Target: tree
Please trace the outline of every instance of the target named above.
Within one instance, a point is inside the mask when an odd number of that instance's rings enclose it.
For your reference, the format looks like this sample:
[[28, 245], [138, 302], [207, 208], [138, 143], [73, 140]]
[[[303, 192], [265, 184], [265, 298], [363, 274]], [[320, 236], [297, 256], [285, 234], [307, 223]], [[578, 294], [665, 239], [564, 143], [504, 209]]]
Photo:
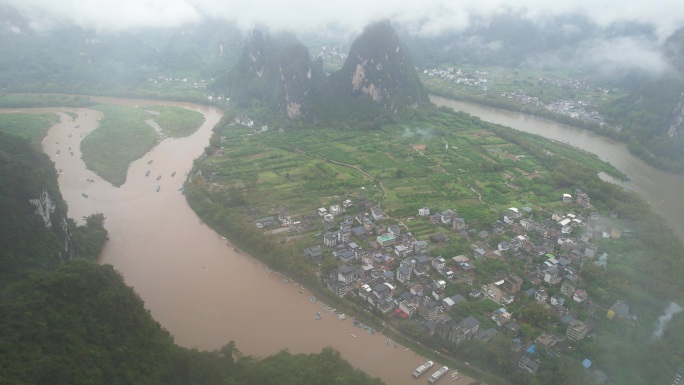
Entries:
[[532, 301], [523, 308], [521, 312], [521, 319], [528, 323], [537, 327], [541, 326], [546, 322], [550, 320], [552, 316], [551, 310], [547, 308], [544, 304], [534, 301]]

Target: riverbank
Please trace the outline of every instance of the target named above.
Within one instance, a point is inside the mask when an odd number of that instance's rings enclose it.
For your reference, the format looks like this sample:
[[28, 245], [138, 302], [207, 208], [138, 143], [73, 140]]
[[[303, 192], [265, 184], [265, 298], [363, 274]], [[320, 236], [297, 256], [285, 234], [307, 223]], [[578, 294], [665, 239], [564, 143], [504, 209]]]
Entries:
[[650, 151], [629, 135], [606, 124], [601, 125], [597, 123], [587, 121], [550, 111], [544, 108], [524, 105], [520, 105], [514, 102], [507, 100], [501, 100], [491, 97], [467, 97], [446, 93], [429, 90], [433, 96], [464, 103], [475, 104], [492, 108], [526, 115], [558, 124], [570, 126], [587, 130], [604, 137], [618, 141], [625, 144], [631, 154], [651, 166], [664, 172], [671, 172], [681, 176], [684, 172], [681, 163], [675, 166], [672, 161], [656, 156]]
[[[101, 262], [111, 264], [122, 273], [127, 283], [135, 288], [156, 320], [173, 335], [176, 343], [187, 347], [210, 350], [216, 349], [233, 339], [240, 351], [247, 355], [266, 356], [283, 349], [296, 353], [316, 353], [327, 346], [332, 346], [356, 367], [391, 384], [413, 384], [410, 372], [427, 359], [409, 350], [388, 348], [382, 335], [350, 337], [355, 329], [349, 320], [343, 321], [328, 316], [317, 322], [313, 317], [322, 305], [309, 302], [307, 292], [300, 293], [300, 287], [286, 283], [275, 274], [268, 274], [264, 266], [244, 253], [237, 253], [209, 227], [197, 218], [178, 189], [191, 168], [193, 159], [203, 153], [213, 126], [220, 120], [221, 112], [210, 107], [184, 105], [203, 113], [207, 119], [196, 133], [187, 138], [165, 140], [142, 158], [132, 163], [125, 184], [116, 189], [86, 169], [78, 152], [73, 156], [57, 155], [52, 149], [58, 146], [71, 146], [80, 152], [77, 140], [81, 135], [97, 125], [97, 114], [91, 110], [67, 109], [78, 116], [72, 122], [69, 115], [50, 130], [43, 144], [58, 169], [62, 169], [59, 182], [72, 217], [79, 218], [94, 212], [103, 212], [110, 238], [101, 255]], [[98, 102], [125, 103], [130, 105], [159, 104], [157, 101], [123, 100], [97, 98]], [[158, 183], [144, 174], [151, 168], [155, 175], [165, 175]], [[162, 187], [155, 193], [157, 183]]]
[[680, 240], [684, 243], [684, 205], [677, 204], [680, 200], [680, 192], [684, 190], [684, 176], [660, 170], [644, 162], [629, 152], [625, 144], [580, 128], [560, 124], [528, 115], [465, 102], [456, 101], [432, 95], [431, 101], [439, 106], [444, 106], [476, 116], [485, 121], [513, 128], [517, 130], [541, 136], [550, 139], [569, 144], [582, 150], [596, 155], [601, 159], [609, 163], [628, 176], [630, 182], [611, 181], [638, 194], [648, 202], [658, 214], [664, 218]]

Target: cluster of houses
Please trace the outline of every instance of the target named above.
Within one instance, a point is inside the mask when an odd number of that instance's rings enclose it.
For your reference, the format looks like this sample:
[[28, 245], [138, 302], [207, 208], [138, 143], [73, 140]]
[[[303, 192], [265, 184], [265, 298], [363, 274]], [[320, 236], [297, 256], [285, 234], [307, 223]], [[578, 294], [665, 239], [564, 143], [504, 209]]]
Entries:
[[[443, 242], [447, 236], [442, 229], [427, 240], [419, 240], [398, 225], [384, 225], [385, 214], [379, 206], [370, 205], [354, 216], [346, 213], [354, 205], [350, 199], [315, 212], [327, 226], [320, 243], [304, 249], [305, 256], [315, 264], [321, 263], [324, 253], [339, 261], [339, 267], [322, 276], [322, 281], [336, 295], [358, 297], [367, 309], [383, 315], [389, 319], [409, 319], [419, 325], [427, 335], [457, 344], [475, 337], [485, 341], [502, 332], [511, 337], [514, 350], [522, 352], [518, 367], [533, 374], [539, 367], [533, 353], [536, 348], [543, 349], [550, 355], [561, 355], [570, 344], [580, 341], [594, 332], [595, 324], [591, 318], [580, 320], [578, 309], [583, 308], [593, 317], [596, 310], [580, 274], [583, 264], [592, 263], [605, 268], [608, 257], [591, 240], [598, 238], [620, 238], [621, 232], [602, 224], [600, 216], [592, 208], [589, 195], [575, 189], [574, 195], [564, 193], [561, 199], [570, 208], [581, 208], [590, 213], [585, 217], [572, 213], [553, 213], [550, 218], [538, 220], [529, 207], [507, 209], [488, 231], [471, 230], [454, 209], [432, 214], [429, 208], [421, 208], [417, 214], [437, 226], [445, 227], [471, 240], [472, 254], [451, 257], [431, 256], [427, 250], [431, 244]], [[511, 314], [505, 307], [515, 301], [534, 301], [544, 304], [566, 328], [565, 335], [558, 336], [552, 331], [546, 331], [534, 341], [525, 341], [515, 314]], [[524, 262], [524, 273], [515, 274], [500, 270], [481, 290], [473, 285], [479, 278], [476, 261], [490, 259], [510, 261], [516, 259]], [[458, 317], [452, 312], [467, 302], [490, 300], [501, 306], [495, 311]], [[631, 319], [628, 305], [618, 300], [604, 316]], [[446, 295], [447, 282], [463, 282], [471, 286], [468, 295]], [[489, 239], [499, 235], [503, 240], [493, 248]]]
[[442, 69], [424, 69], [422, 73], [431, 77], [435, 77], [453, 82], [464, 86], [477, 87], [487, 92], [487, 84], [488, 80], [487, 78], [488, 72], [483, 70], [477, 70], [473, 73], [464, 72], [460, 69], [456, 69], [453, 67], [448, 67], [446, 70]]
[[512, 92], [502, 92], [499, 96], [514, 100], [520, 104], [541, 107], [556, 113], [566, 115], [578, 119], [590, 122], [601, 124], [605, 123], [603, 118], [596, 109], [596, 106], [589, 102], [581, 100], [566, 100], [562, 99], [549, 103], [545, 103], [537, 97], [528, 95], [520, 89]]

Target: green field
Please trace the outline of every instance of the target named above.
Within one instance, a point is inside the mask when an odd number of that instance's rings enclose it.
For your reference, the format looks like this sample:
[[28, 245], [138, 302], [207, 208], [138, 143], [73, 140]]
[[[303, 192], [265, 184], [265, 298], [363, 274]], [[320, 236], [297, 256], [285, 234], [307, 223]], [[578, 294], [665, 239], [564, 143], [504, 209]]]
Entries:
[[[204, 118], [200, 113], [176, 107], [158, 106], [148, 106], [144, 109], [120, 105], [97, 105], [92, 108], [103, 112], [104, 116], [99, 126], [82, 140], [81, 147], [83, 158], [87, 167], [115, 186], [120, 186], [125, 183], [127, 171], [130, 163], [138, 159], [152, 149], [164, 137], [185, 137], [196, 131], [203, 122]], [[145, 121], [152, 120], [158, 122], [162, 132], [158, 134], [152, 126]], [[157, 116], [149, 111], [158, 112]]]
[[[535, 182], [535, 178], [549, 173], [549, 166], [563, 159], [584, 164], [618, 177], [624, 176], [596, 157], [557, 143], [551, 143], [535, 136], [522, 134], [483, 123], [463, 114], [436, 111], [423, 121], [406, 125], [386, 126], [376, 131], [344, 130], [303, 128], [280, 134], [270, 132], [253, 135], [251, 129], [236, 125], [227, 126], [219, 133], [223, 138], [217, 145], [216, 156], [209, 157], [202, 165], [202, 175], [212, 175], [211, 182], [227, 194], [240, 194], [246, 205], [258, 207], [263, 211], [286, 205], [291, 215], [310, 215], [319, 207], [339, 203], [346, 198], [381, 203], [384, 211], [400, 220], [415, 217], [419, 208], [427, 206], [435, 210], [456, 209], [475, 228], [492, 223], [497, 211], [513, 203], [520, 206], [555, 205], [561, 192]], [[428, 230], [412, 223], [419, 235], [427, 234]], [[553, 159], [541, 150], [542, 145], [545, 150], [555, 155]]]
[[0, 108], [24, 108], [47, 107], [86, 107], [95, 104], [87, 96], [52, 94], [35, 94], [9, 93], [11, 94], [0, 93]]
[[[457, 211], [472, 231], [489, 230], [508, 207], [527, 207], [534, 220], [545, 220], [554, 212], [567, 212], [570, 207], [561, 203], [560, 194], [579, 188], [590, 195], [593, 208], [606, 218], [612, 210], [620, 216], [609, 225], [627, 231], [621, 240], [593, 240], [611, 256], [607, 271], [586, 262], [581, 272], [597, 311], [590, 316], [586, 307], [567, 300], [566, 306], [583, 320], [591, 318], [597, 326], [596, 335], [579, 343], [558, 360], [538, 354], [547, 369], [538, 373], [539, 384], [558, 383], [559, 372], [571, 373], [588, 356], [619, 383], [644, 383], [645, 378], [667, 378], [682, 362], [676, 355], [684, 338], [684, 319], [674, 319], [666, 338], [655, 341], [650, 337], [657, 318], [670, 301], [683, 293], [678, 272], [682, 270], [681, 243], [642, 199], [618, 186], [603, 182], [595, 174], [600, 170], [620, 178], [625, 176], [596, 157], [559, 143], [487, 123], [468, 115], [439, 108], [402, 123], [371, 130], [300, 127], [283, 132], [271, 131], [257, 133], [240, 125], [219, 125], [207, 157], [195, 165], [202, 172], [185, 185], [189, 203], [201, 218], [234, 243], [280, 271], [290, 274], [311, 287], [321, 288], [317, 274], [328, 274], [337, 264], [326, 247], [322, 264], [316, 267], [306, 261], [301, 250], [320, 241], [326, 226], [314, 210], [350, 199], [358, 205], [347, 210], [348, 215], [369, 211], [370, 204], [380, 204], [390, 218], [378, 222], [386, 226], [402, 223], [420, 240], [439, 232], [450, 238], [445, 244], [429, 245], [432, 256], [468, 254], [472, 243], [481, 243], [486, 248], [496, 248], [497, 243], [515, 236], [512, 230], [480, 241], [477, 237], [462, 237], [447, 227], [433, 225], [416, 214], [420, 207], [429, 207], [433, 213], [449, 209]], [[566, 328], [533, 300], [521, 299], [509, 307], [524, 327], [523, 338], [528, 342], [546, 330], [562, 336]], [[513, 258], [509, 263], [498, 259], [476, 261], [475, 286], [487, 283], [501, 270], [524, 276], [535, 268]], [[488, 345], [474, 342], [455, 352], [458, 357], [489, 367], [498, 351], [510, 351], [510, 338], [503, 337]], [[303, 223], [293, 231], [270, 235], [253, 225], [256, 218], [276, 214], [284, 206], [293, 220]], [[617, 300], [625, 300], [639, 317], [639, 323], [614, 322], [605, 317], [606, 310]], [[456, 317], [472, 315], [483, 321], [483, 328], [493, 325], [487, 314], [493, 309], [477, 307], [481, 304], [499, 305], [486, 301], [468, 303]], [[404, 334], [425, 344], [430, 340], [409, 323], [398, 325]], [[499, 375], [515, 373], [515, 361], [505, 357], [495, 365]], [[459, 283], [447, 285], [447, 293], [468, 295], [469, 286]], [[353, 241], [367, 248], [367, 239], [352, 236]], [[529, 231], [530, 237], [540, 241], [545, 235]], [[529, 377], [510, 375], [524, 385]], [[573, 207], [584, 218], [590, 210]], [[557, 294], [558, 288], [549, 288], [550, 293]], [[524, 289], [532, 286], [526, 279]], [[348, 306], [358, 306], [352, 299]]]
[[159, 113], [152, 118], [161, 126], [163, 136], [170, 137], [179, 138], [188, 136], [195, 132], [200, 125], [204, 122], [204, 117], [201, 113], [183, 108], [172, 106], [165, 106], [158, 105], [154, 106], [146, 106], [143, 110]]
[[34, 148], [41, 150], [41, 143], [49, 128], [53, 125], [58, 122], [58, 117], [53, 114], [33, 114], [11, 113], [0, 114], [0, 131], [20, 137], [29, 140]]
[[93, 108], [103, 112], [104, 116], [97, 128], [85, 137], [81, 143], [83, 158], [87, 166], [101, 177], [116, 186], [120, 186], [125, 183], [127, 171], [131, 162], [141, 157], [155, 146], [158, 141], [157, 132], [149, 125], [144, 122], [152, 115], [135, 107], [116, 105], [98, 105]]
[[[421, 80], [429, 90], [452, 95], [456, 97], [463, 98], [474, 96], [508, 99], [500, 95], [503, 93], [521, 92], [526, 95], [538, 98], [546, 104], [554, 102], [560, 99], [573, 100], [583, 100], [596, 105], [605, 104], [625, 95], [621, 90], [602, 88], [586, 79], [585, 75], [578, 71], [556, 70], [549, 70], [545, 71], [526, 68], [487, 67], [467, 65], [449, 66], [444, 65], [437, 68], [443, 70], [454, 69], [454, 71], [461, 70], [462, 75], [453, 75], [457, 78], [486, 79], [487, 81], [476, 86], [463, 83], [457, 84], [456, 81], [420, 73]], [[482, 86], [486, 86], [486, 90]]]

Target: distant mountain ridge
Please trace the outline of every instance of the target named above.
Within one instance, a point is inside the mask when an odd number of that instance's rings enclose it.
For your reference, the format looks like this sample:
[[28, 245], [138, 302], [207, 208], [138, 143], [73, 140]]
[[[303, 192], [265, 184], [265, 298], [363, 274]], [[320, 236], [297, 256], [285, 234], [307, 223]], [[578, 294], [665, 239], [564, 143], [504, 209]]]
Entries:
[[429, 105], [429, 99], [418, 77], [411, 56], [388, 21], [370, 24], [353, 43], [343, 68], [325, 79], [321, 59], [311, 60], [308, 49], [293, 37], [288, 35], [271, 36], [258, 30], [252, 31], [246, 39], [240, 60], [226, 76], [218, 80], [213, 86], [216, 91], [227, 90], [236, 103], [247, 105], [256, 100], [276, 108], [291, 119], [303, 117], [318, 117], [326, 115], [332, 103], [344, 110], [354, 109], [340, 104], [367, 103], [395, 113], [402, 109]]

